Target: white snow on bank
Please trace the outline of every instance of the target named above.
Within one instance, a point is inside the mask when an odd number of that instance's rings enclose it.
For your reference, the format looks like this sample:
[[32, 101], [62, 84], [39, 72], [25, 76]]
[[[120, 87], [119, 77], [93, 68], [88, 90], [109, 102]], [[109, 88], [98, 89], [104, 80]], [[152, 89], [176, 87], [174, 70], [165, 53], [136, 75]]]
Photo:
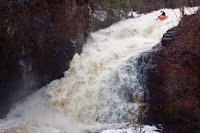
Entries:
[[102, 10], [96, 10], [95, 12], [94, 10], [93, 16], [98, 19], [102, 21], [105, 21], [107, 18], [107, 12]]
[[[133, 17], [136, 18], [140, 16], [141, 14], [136, 13], [138, 12], [132, 12], [133, 13]], [[131, 16], [131, 12], [130, 11], [128, 14], [129, 18]]]
[[[129, 129], [111, 129], [105, 130], [101, 133], [134, 133], [132, 128], [127, 128]], [[159, 130], [154, 126], [145, 125], [143, 129], [141, 130], [144, 131], [146, 132], [144, 133], [159, 133], [159, 132], [155, 130]]]

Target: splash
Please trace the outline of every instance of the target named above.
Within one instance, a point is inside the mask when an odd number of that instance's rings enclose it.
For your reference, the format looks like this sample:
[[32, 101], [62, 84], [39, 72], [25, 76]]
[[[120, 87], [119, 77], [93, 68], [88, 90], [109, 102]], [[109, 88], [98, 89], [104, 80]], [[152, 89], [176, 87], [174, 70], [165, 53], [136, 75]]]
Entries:
[[[123, 116], [127, 115], [127, 110], [136, 108], [136, 104], [130, 102], [129, 98], [133, 93], [131, 89], [136, 88], [138, 93], [142, 95], [143, 93], [143, 89], [138, 82], [137, 75], [135, 68], [135, 59], [143, 52], [149, 50], [154, 46], [159, 43], [164, 33], [171, 28], [178, 25], [181, 16], [179, 10], [163, 9], [169, 17], [165, 21], [156, 20], [156, 18], [159, 14], [159, 11], [155, 11], [151, 13], [143, 15], [134, 19], [129, 19], [116, 23], [109, 27], [90, 34], [89, 38], [83, 48], [83, 52], [79, 55], [75, 54], [70, 64], [70, 69], [64, 73], [64, 77], [58, 80], [55, 80], [31, 96], [22, 104], [15, 105], [5, 120], [0, 121], [0, 132], [6, 132], [17, 131], [34, 133], [32, 132], [54, 132], [54, 133], [63, 131], [67, 132], [78, 133], [86, 129], [94, 129], [92, 130], [107, 128], [111, 126], [118, 126], [123, 123]], [[187, 11], [191, 14], [194, 8]]]

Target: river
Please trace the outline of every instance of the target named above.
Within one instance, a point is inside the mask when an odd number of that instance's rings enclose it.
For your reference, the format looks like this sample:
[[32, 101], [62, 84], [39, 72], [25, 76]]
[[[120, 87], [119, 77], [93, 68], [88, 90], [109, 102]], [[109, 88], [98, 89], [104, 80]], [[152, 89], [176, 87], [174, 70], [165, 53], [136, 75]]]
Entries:
[[[5, 133], [80, 133], [88, 131], [102, 131], [103, 129], [124, 127], [126, 125], [124, 121], [124, 116], [128, 116], [128, 110], [130, 109], [134, 111], [139, 104], [130, 102], [130, 96], [134, 96], [136, 93], [143, 96], [144, 90], [139, 83], [137, 78], [136, 63], [136, 58], [142, 54], [140, 53], [150, 50], [154, 46], [159, 43], [164, 33], [171, 28], [178, 25], [180, 18], [180, 13], [178, 9], [163, 9], [168, 17], [166, 20], [155, 20], [160, 13], [160, 11], [156, 11], [146, 14], [142, 14], [138, 17], [133, 19], [126, 19], [114, 24], [109, 27], [90, 34], [81, 54], [75, 54], [70, 64], [70, 69], [64, 73], [64, 77], [53, 81], [30, 96], [22, 103], [18, 103], [11, 109], [6, 118], [0, 121], [0, 132]], [[188, 13], [192, 13], [195, 9], [193, 8], [188, 9]], [[137, 90], [134, 93], [132, 90], [133, 88]]]

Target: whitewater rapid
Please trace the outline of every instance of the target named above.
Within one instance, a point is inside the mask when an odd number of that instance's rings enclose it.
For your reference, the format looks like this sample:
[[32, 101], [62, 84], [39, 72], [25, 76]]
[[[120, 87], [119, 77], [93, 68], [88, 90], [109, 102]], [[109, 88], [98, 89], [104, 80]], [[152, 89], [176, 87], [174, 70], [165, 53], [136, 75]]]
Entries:
[[[154, 46], [159, 43], [164, 33], [171, 28], [178, 25], [181, 16], [178, 9], [163, 9], [168, 17], [166, 20], [156, 20], [156, 18], [160, 13], [160, 11], [155, 11], [147, 14], [143, 14], [136, 18], [123, 20], [109, 27], [90, 34], [81, 54], [75, 54], [70, 64], [70, 69], [64, 73], [64, 77], [60, 79], [52, 81], [52, 82], [27, 98], [24, 103], [16, 104], [4, 120], [0, 120], [0, 133], [5, 132], [13, 132], [18, 131], [24, 133], [58, 133], [63, 132], [76, 133], [80, 133], [86, 130], [98, 130], [125, 125], [123, 117], [127, 115], [129, 109], [134, 110], [138, 105], [129, 101], [129, 97], [135, 93], [130, 90], [133, 89], [137, 89], [138, 94], [142, 95], [144, 90], [143, 89], [138, 82], [137, 75], [135, 68], [135, 60], [141, 53], [151, 49]], [[192, 8], [187, 12], [190, 14], [197, 8]]]

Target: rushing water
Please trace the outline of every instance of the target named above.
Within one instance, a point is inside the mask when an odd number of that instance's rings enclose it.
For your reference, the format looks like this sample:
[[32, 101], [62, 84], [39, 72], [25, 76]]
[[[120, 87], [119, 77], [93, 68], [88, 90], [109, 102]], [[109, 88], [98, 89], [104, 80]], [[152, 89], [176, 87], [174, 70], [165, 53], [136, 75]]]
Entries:
[[[117, 127], [123, 124], [124, 121], [123, 116], [127, 115], [129, 109], [134, 109], [137, 105], [129, 101], [129, 97], [135, 93], [130, 90], [135, 88], [139, 94], [143, 94], [143, 88], [139, 85], [135, 68], [135, 59], [143, 52], [149, 50], [159, 42], [166, 31], [171, 28], [178, 25], [180, 14], [179, 10], [163, 9], [169, 17], [165, 20], [156, 20], [156, 18], [160, 13], [160, 11], [156, 11], [133, 19], [129, 19], [116, 23], [109, 27], [90, 34], [86, 43], [83, 48], [83, 52], [79, 55], [75, 54], [70, 64], [70, 69], [66, 71], [63, 78], [53, 81], [49, 84], [41, 89], [31, 96], [27, 98], [23, 104], [16, 104], [5, 119], [0, 121], [0, 132], [39, 133], [58, 133], [63, 132], [80, 133], [84, 130], [95, 130], [113, 127]], [[195, 10], [192, 7], [190, 11]]]

